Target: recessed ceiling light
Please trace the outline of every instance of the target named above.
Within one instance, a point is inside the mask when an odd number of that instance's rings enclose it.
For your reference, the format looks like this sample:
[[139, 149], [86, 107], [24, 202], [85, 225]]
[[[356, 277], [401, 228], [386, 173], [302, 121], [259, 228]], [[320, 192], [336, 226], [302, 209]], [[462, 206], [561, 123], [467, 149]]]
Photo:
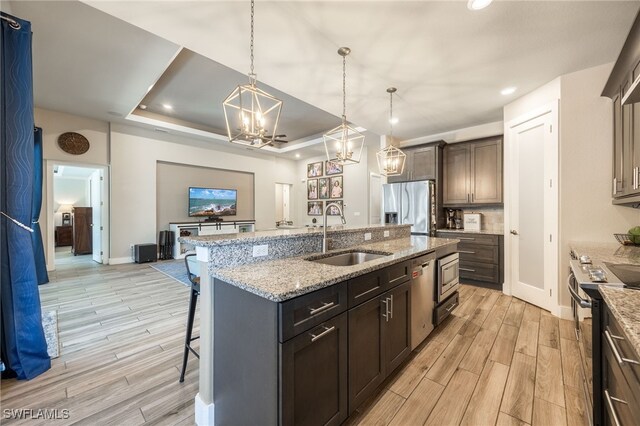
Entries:
[[144, 104], [140, 104], [139, 107], [140, 109], [145, 110], [147, 109], [147, 106]]
[[516, 91], [516, 87], [509, 87], [502, 89], [500, 93], [505, 96], [508, 95], [512, 94]]
[[295, 156], [296, 158], [300, 158], [300, 154], [298, 153], [296, 153]]
[[394, 117], [389, 120], [389, 121], [391, 124], [395, 124], [394, 125], [398, 123], [399, 121], [397, 117]]
[[480, 10], [484, 8], [485, 8], [491, 4], [493, 0], [469, 0], [467, 5], [468, 9], [473, 10]]
[[162, 104], [163, 108], [167, 110], [173, 110], [173, 109], [172, 105], [168, 104]]

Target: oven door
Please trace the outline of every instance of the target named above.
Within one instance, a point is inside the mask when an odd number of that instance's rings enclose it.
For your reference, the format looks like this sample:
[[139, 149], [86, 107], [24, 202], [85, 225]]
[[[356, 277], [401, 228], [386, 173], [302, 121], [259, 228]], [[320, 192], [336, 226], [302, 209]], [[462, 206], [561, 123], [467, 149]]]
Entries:
[[459, 253], [455, 253], [438, 260], [439, 270], [438, 280], [437, 301], [439, 303], [445, 300], [457, 290], [459, 285]]

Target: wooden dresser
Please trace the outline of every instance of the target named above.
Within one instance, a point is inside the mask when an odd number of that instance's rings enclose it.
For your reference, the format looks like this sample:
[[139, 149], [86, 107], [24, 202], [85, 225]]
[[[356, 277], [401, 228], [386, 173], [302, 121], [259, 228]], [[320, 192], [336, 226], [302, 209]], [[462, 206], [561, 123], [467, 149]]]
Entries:
[[65, 226], [56, 226], [55, 231], [55, 243], [56, 247], [72, 246], [73, 240], [73, 235], [72, 226], [67, 225]]

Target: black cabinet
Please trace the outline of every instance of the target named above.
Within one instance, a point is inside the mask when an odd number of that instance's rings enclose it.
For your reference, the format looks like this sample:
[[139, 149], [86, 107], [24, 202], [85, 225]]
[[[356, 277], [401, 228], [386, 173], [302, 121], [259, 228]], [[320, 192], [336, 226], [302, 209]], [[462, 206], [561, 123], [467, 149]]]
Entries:
[[410, 344], [410, 282], [405, 282], [397, 287], [354, 308], [348, 312], [349, 324], [349, 412], [351, 413], [371, 395], [388, 375], [394, 371], [406, 358], [411, 351]]
[[402, 175], [388, 177], [386, 182], [390, 183], [425, 180], [433, 180], [437, 179], [443, 142], [426, 146], [407, 148], [402, 149], [406, 156], [405, 166]]
[[291, 425], [339, 425], [348, 417], [347, 378], [347, 314], [343, 313], [282, 344], [281, 349], [282, 383], [281, 388], [282, 414], [282, 424]]
[[444, 148], [443, 173], [443, 205], [448, 206], [481, 205], [501, 204], [503, 200], [503, 191], [502, 187], [503, 173], [502, 169], [503, 161], [502, 136], [470, 142], [450, 144]]

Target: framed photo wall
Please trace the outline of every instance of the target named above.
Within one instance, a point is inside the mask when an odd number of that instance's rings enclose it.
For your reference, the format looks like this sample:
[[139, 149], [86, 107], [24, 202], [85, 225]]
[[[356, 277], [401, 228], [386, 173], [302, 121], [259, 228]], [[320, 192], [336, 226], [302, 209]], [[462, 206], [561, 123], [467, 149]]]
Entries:
[[[326, 160], [307, 164], [307, 216], [322, 216], [324, 211], [323, 208], [330, 203], [334, 203], [343, 208], [344, 185], [343, 176], [343, 166]], [[333, 207], [326, 213], [331, 216], [339, 216], [339, 210]]]

